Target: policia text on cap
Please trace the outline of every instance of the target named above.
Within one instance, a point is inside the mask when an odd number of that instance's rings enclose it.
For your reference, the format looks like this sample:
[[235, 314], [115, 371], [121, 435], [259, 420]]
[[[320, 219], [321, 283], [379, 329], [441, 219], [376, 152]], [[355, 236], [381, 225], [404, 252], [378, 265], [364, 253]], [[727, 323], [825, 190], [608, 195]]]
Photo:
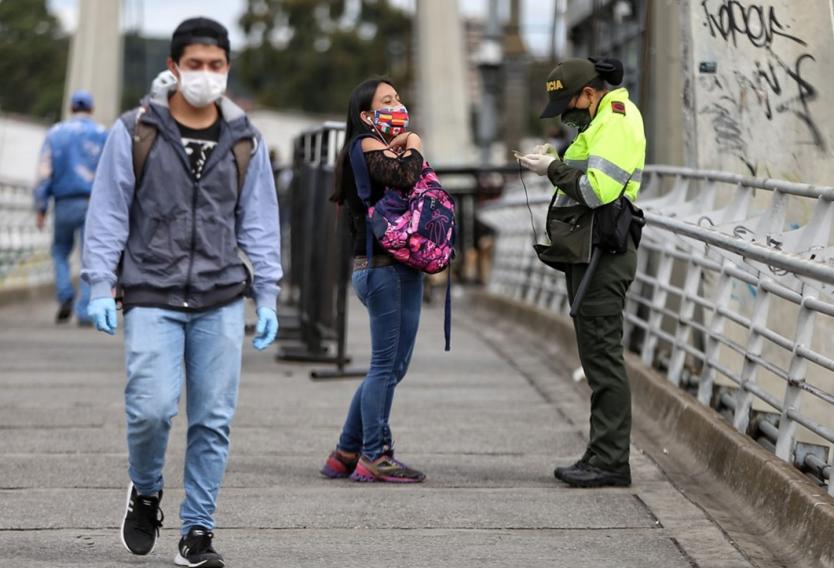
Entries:
[[[645, 159], [645, 140], [642, 117], [625, 88], [609, 89], [608, 85], [620, 84], [624, 75], [621, 62], [611, 59], [570, 59], [562, 62], [552, 71], [544, 84], [550, 100], [540, 118], [561, 117], [562, 122], [578, 129], [579, 133], [561, 160], [550, 145], [539, 146], [530, 154], [517, 156], [521, 165], [541, 176], [547, 176], [556, 189], [551, 211], [570, 206], [575, 210], [594, 210], [619, 199], [623, 195], [633, 203], [639, 191]], [[592, 391], [591, 404], [590, 438], [586, 452], [575, 465], [555, 469], [555, 477], [571, 485], [586, 487], [630, 485], [629, 451], [631, 423], [630, 391], [623, 356], [623, 311], [626, 293], [635, 276], [636, 264], [636, 239], [629, 238], [622, 254], [602, 254], [597, 269], [587, 283], [586, 293], [573, 319], [581, 363]], [[574, 256], [558, 266], [565, 271], [569, 300], [574, 303], [580, 283], [589, 266], [588, 262], [577, 262]]]

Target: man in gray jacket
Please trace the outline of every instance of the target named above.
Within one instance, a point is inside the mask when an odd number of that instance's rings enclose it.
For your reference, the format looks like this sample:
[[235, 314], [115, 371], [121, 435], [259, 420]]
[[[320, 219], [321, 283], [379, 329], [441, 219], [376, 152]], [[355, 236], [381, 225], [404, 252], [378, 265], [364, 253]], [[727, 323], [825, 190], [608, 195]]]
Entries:
[[90, 315], [98, 329], [112, 335], [117, 327], [115, 292], [117, 280], [123, 292], [127, 381], [125, 392], [130, 481], [122, 533], [123, 544], [134, 554], [145, 555], [153, 550], [162, 522], [163, 465], [171, 422], [177, 411], [181, 381], [185, 377], [188, 425], [184, 483], [185, 497], [180, 509], [182, 536], [175, 561], [178, 565], [220, 568], [225, 562], [212, 546], [215, 505], [227, 462], [230, 426], [237, 400], [244, 329], [244, 293], [254, 296], [258, 318], [254, 348], [265, 349], [277, 334], [276, 303], [282, 274], [277, 199], [266, 146], [241, 109], [223, 96], [229, 67], [229, 42], [226, 28], [211, 19], [195, 18], [182, 22], [173, 35], [168, 66], [177, 79], [177, 89], [148, 96], [139, 109], [127, 113], [113, 126], [103, 151], [88, 210], [82, 276], [91, 286]]

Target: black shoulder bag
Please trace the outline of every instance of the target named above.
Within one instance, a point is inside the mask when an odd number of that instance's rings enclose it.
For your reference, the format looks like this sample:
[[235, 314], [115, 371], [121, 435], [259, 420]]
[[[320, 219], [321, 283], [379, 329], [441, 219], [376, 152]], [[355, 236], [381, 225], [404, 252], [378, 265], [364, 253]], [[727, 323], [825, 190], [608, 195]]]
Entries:
[[643, 211], [624, 195], [632, 176], [630, 175], [616, 200], [594, 209], [580, 204], [563, 207], [553, 207], [559, 192], [555, 192], [548, 209], [546, 221], [546, 232], [550, 240], [550, 245], [534, 244], [533, 246], [538, 258], [547, 265], [557, 270], [566, 271], [567, 265], [588, 263], [589, 267], [585, 272], [571, 307], [571, 317], [575, 316], [603, 253], [615, 255], [625, 254], [628, 249], [628, 238], [632, 239], [636, 249], [640, 243], [645, 219]]

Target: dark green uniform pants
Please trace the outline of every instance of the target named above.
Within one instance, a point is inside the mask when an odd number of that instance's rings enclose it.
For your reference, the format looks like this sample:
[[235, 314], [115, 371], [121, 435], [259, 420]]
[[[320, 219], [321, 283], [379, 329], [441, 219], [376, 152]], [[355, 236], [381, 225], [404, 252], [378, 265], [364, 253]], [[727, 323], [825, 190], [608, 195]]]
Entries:
[[[574, 322], [580, 360], [592, 392], [591, 401], [590, 436], [589, 447], [591, 464], [611, 470], [623, 470], [628, 466], [631, 424], [631, 407], [630, 392], [623, 354], [623, 312], [626, 293], [635, 276], [636, 268], [636, 249], [630, 240], [629, 250], [623, 255], [603, 255], [592, 279]], [[588, 264], [569, 265], [566, 274], [569, 298], [571, 304]]]

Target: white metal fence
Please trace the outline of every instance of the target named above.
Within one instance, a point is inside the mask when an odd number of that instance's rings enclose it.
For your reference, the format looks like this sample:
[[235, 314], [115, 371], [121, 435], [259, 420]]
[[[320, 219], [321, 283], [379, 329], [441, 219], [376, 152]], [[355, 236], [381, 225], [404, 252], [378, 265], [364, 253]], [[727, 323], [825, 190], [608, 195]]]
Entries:
[[0, 180], [0, 289], [35, 286], [49, 282], [52, 278], [49, 250], [51, 239], [51, 224], [47, 223], [47, 227], [42, 232], [36, 228], [31, 187], [26, 184]]
[[[672, 382], [690, 390], [701, 402], [722, 410], [738, 430], [752, 435], [782, 458], [826, 483], [830, 476], [830, 449], [834, 443], [834, 360], [828, 356], [834, 349], [834, 255], [831, 236], [834, 188], [772, 180], [749, 178], [727, 173], [662, 166], [648, 166], [638, 204], [646, 211], [647, 223], [638, 258], [638, 275], [630, 290], [626, 308], [626, 346], [640, 353], [644, 363], [660, 369]], [[569, 311], [563, 275], [539, 262], [532, 249], [531, 219], [520, 184], [499, 201], [484, 208], [479, 217], [498, 232], [490, 291], [563, 313]], [[538, 232], [542, 233], [551, 187], [541, 179], [525, 176]], [[828, 483], [829, 492], [834, 494], [834, 483]]]

